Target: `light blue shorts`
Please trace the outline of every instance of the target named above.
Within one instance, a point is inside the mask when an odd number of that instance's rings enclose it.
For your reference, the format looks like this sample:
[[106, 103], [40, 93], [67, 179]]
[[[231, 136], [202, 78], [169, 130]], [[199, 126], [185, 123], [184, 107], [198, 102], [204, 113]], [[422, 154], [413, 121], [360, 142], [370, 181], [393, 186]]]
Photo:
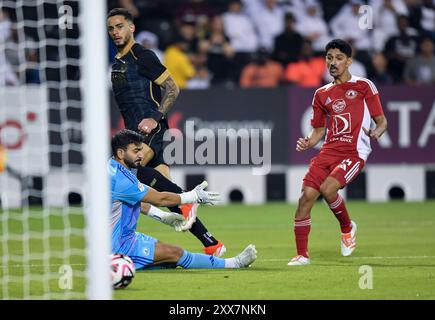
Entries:
[[154, 257], [155, 247], [158, 240], [150, 236], [140, 233], [136, 232], [134, 243], [127, 254], [131, 258], [135, 265], [136, 270], [143, 268], [148, 267], [152, 265], [154, 261]]

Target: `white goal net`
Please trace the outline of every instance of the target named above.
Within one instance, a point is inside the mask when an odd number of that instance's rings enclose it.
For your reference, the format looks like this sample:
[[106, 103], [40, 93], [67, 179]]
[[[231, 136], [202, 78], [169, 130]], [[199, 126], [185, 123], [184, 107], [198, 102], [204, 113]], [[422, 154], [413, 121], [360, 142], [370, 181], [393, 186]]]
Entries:
[[[104, 31], [105, 4], [102, 0], [83, 1], [35, 0], [0, 0], [0, 218], [0, 299], [84, 299], [89, 298], [106, 299], [111, 297], [108, 256], [109, 244], [108, 240], [109, 194], [105, 167], [108, 153], [107, 105], [105, 95], [106, 72], [104, 44], [108, 39]], [[94, 101], [100, 101], [91, 111], [88, 105]], [[100, 59], [92, 58], [92, 50], [98, 52]], [[102, 77], [98, 83], [92, 77]], [[93, 71], [88, 67], [91, 58]]]

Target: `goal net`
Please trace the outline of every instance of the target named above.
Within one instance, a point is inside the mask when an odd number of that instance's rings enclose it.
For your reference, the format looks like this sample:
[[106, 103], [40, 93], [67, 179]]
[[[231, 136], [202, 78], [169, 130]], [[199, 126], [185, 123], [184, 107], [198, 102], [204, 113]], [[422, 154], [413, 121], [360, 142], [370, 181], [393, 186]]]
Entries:
[[0, 0], [0, 242], [0, 299], [111, 299], [108, 256], [109, 252], [109, 193], [106, 169], [109, 142], [106, 68], [105, 0], [84, 1], [36, 0]]

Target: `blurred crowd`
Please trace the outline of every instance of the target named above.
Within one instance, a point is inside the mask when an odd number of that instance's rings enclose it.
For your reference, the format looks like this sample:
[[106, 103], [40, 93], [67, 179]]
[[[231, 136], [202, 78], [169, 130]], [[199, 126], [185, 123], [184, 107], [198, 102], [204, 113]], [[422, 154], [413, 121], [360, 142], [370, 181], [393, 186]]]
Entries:
[[[119, 7], [127, 8], [134, 15], [136, 28], [135, 36], [137, 42], [154, 51], [169, 70], [181, 88], [200, 89], [213, 86], [236, 87], [272, 87], [295, 84], [308, 87], [317, 87], [332, 80], [325, 66], [324, 49], [327, 42], [335, 38], [341, 38], [350, 42], [353, 48], [353, 63], [350, 69], [352, 74], [372, 79], [376, 84], [435, 84], [435, 0], [353, 0], [347, 1], [331, 0], [159, 0], [108, 0], [108, 9]], [[0, 75], [6, 84], [13, 85], [20, 82], [20, 78], [14, 75], [18, 62], [17, 57], [21, 57], [31, 65], [41, 59], [29, 45], [25, 52], [19, 52], [19, 45], [16, 50], [6, 50], [6, 55], [0, 55]], [[0, 41], [12, 43], [17, 41], [13, 25], [6, 14], [0, 11]], [[29, 68], [23, 81], [30, 82], [39, 82], [35, 69]], [[110, 41], [110, 60], [115, 56], [115, 49]], [[11, 44], [5, 48], [15, 48]]]
[[[435, 0], [370, 0], [366, 2], [359, 0], [344, 1], [290, 0], [229, 0], [215, 1], [195, 0], [177, 1], [117, 0], [108, 2], [110, 8], [122, 6], [129, 9], [135, 16], [137, 41], [155, 51], [173, 75], [180, 87], [192, 89], [214, 86], [275, 87], [280, 85], [297, 84], [303, 86], [316, 87], [331, 80], [326, 68], [324, 57], [324, 46], [334, 38], [343, 38], [352, 44], [354, 53], [351, 71], [355, 75], [367, 77], [379, 84], [435, 84], [435, 62], [434, 51], [435, 29]], [[363, 5], [370, 5], [371, 12], [364, 11]]]

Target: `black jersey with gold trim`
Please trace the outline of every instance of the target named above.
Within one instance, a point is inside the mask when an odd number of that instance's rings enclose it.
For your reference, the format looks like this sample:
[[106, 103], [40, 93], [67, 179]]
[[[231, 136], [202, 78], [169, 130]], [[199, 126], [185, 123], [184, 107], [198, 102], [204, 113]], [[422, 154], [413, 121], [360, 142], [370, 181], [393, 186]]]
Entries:
[[145, 48], [136, 42], [127, 53], [122, 56], [117, 55], [112, 66], [111, 77], [113, 93], [127, 129], [138, 131], [138, 124], [145, 118], [160, 118], [161, 114], [157, 111], [161, 101], [161, 90], [159, 86], [168, 78], [169, 72], [152, 51]]

